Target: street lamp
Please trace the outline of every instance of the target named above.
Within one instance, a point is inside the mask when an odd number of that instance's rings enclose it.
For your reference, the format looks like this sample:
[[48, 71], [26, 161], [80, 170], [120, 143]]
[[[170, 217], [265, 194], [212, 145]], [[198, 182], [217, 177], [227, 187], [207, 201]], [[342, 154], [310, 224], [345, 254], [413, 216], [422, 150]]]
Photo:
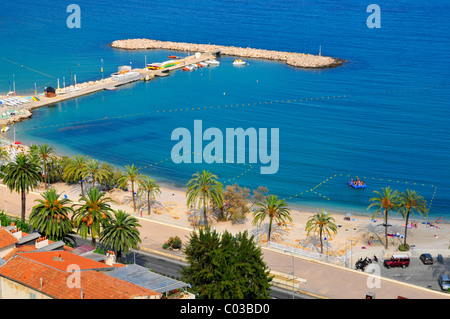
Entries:
[[[134, 257], [134, 264], [136, 264], [136, 259], [135, 255], [136, 251], [137, 250], [133, 249]], [[140, 242], [142, 243], [147, 237], [146, 237]], [[138, 251], [140, 246], [140, 245], [138, 245], [137, 248]]]
[[[293, 262], [292, 274], [293, 278], [292, 291], [292, 299], [294, 299], [295, 287], [295, 260], [294, 256], [292, 252], [285, 249], [284, 248], [284, 252], [289, 252], [291, 254]], [[294, 247], [295, 250], [300, 243], [300, 242]]]

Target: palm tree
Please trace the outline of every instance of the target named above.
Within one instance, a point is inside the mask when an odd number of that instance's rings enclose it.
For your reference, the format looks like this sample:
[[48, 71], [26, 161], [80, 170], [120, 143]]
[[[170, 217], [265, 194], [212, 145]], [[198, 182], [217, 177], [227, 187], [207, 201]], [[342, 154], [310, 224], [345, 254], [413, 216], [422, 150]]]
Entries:
[[147, 176], [143, 176], [143, 177], [139, 182], [139, 192], [140, 196], [142, 195], [146, 195], [147, 199], [148, 211], [149, 216], [151, 213], [151, 198], [152, 198], [156, 197], [154, 196], [161, 193], [161, 192], [160, 188], [157, 182], [151, 179]]
[[57, 194], [55, 189], [50, 189], [42, 194], [43, 199], [36, 199], [37, 205], [33, 207], [29, 219], [32, 229], [36, 229], [40, 232], [44, 232], [46, 236], [52, 237], [57, 239], [61, 239], [72, 232], [73, 224], [70, 218], [69, 214], [73, 213], [72, 207], [67, 206], [72, 200], [65, 198], [60, 199], [60, 194]]
[[260, 224], [269, 216], [269, 224], [268, 239], [270, 242], [273, 219], [278, 223], [282, 223], [284, 224], [287, 220], [292, 221], [292, 218], [290, 216], [290, 210], [285, 200], [278, 199], [278, 196], [274, 195], [269, 195], [265, 197], [264, 202], [258, 202], [254, 204], [258, 207], [253, 213], [253, 225]]
[[5, 166], [4, 171], [3, 183], [12, 191], [20, 192], [21, 196], [21, 220], [25, 222], [26, 202], [26, 192], [27, 192], [37, 187], [39, 183], [42, 179], [42, 175], [40, 173], [40, 167], [32, 160], [30, 156], [22, 154], [18, 154], [14, 162], [10, 162]]
[[37, 146], [37, 154], [42, 164], [44, 172], [44, 181], [45, 189], [49, 188], [48, 187], [49, 181], [48, 166], [48, 162], [53, 154], [55, 153], [55, 148], [52, 146], [47, 145], [49, 144], [42, 144]]
[[105, 193], [100, 192], [97, 188], [93, 188], [88, 191], [87, 196], [84, 196], [79, 200], [85, 204], [78, 204], [72, 219], [74, 225], [82, 238], [86, 239], [88, 234], [91, 234], [91, 243], [94, 248], [96, 244], [96, 238], [100, 235], [101, 229], [105, 225], [106, 225], [111, 217], [110, 213], [112, 210], [109, 203], [113, 201], [110, 197], [104, 197]]
[[10, 161], [11, 160], [10, 155], [11, 154], [7, 153], [9, 152], [3, 149], [0, 149], [0, 160], [2, 163], [2, 165], [4, 165]]
[[407, 235], [407, 229], [410, 213], [414, 215], [414, 211], [418, 213], [422, 216], [422, 214], [426, 216], [428, 213], [427, 203], [425, 199], [420, 194], [415, 191], [410, 191], [408, 188], [405, 193], [400, 193], [399, 197], [400, 203], [399, 207], [399, 211], [406, 220], [405, 226], [405, 230], [404, 243], [403, 245], [406, 249], [407, 245], [406, 241]]
[[87, 162], [89, 158], [89, 156], [82, 155], [80, 156], [75, 155], [73, 159], [72, 160], [71, 158], [69, 163], [66, 167], [64, 171], [64, 178], [69, 178], [73, 179], [80, 180], [81, 190], [81, 196], [84, 196], [84, 192], [83, 181], [84, 180], [87, 166]]
[[324, 233], [329, 237], [333, 234], [337, 234], [337, 225], [334, 223], [335, 219], [329, 215], [322, 209], [321, 211], [317, 211], [317, 213], [309, 218], [306, 224], [305, 229], [308, 235], [312, 232], [315, 233], [319, 233], [320, 242], [321, 248], [321, 252], [323, 255], [323, 240], [322, 238]]
[[122, 187], [126, 186], [129, 181], [131, 184], [132, 193], [133, 205], [133, 210], [136, 211], [135, 195], [134, 186], [135, 182], [137, 182], [141, 179], [140, 168], [137, 168], [133, 163], [130, 167], [130, 165], [126, 165], [125, 168], [125, 175], [122, 176], [118, 181], [119, 185]]
[[187, 205], [189, 206], [193, 205], [194, 206], [203, 207], [204, 224], [207, 226], [207, 213], [206, 202], [214, 202], [219, 208], [222, 204], [223, 200], [223, 191], [222, 184], [216, 179], [218, 179], [217, 175], [211, 173], [211, 172], [203, 170], [202, 172], [196, 172], [192, 177], [187, 184]]
[[95, 182], [99, 182], [100, 183], [109, 176], [110, 172], [106, 169], [101, 164], [98, 160], [94, 159], [90, 159], [86, 164], [85, 169], [84, 167], [81, 171], [84, 177], [85, 176], [91, 176], [92, 180], [92, 188], [95, 188]]
[[373, 203], [369, 205], [367, 209], [369, 209], [374, 206], [376, 209], [372, 216], [372, 220], [376, 215], [376, 214], [382, 211], [384, 215], [385, 231], [385, 239], [386, 241], [385, 248], [388, 249], [388, 236], [387, 232], [388, 224], [388, 216], [390, 211], [397, 210], [399, 206], [399, 194], [397, 190], [393, 190], [389, 187], [384, 187], [381, 192], [375, 190], [374, 193], [378, 195], [368, 200]]
[[100, 237], [100, 242], [106, 246], [110, 246], [114, 250], [117, 257], [117, 261], [120, 262], [122, 254], [127, 254], [130, 248], [137, 249], [139, 242], [141, 244], [140, 233], [137, 228], [142, 226], [138, 223], [138, 219], [121, 210], [116, 211], [118, 212], [114, 212], [114, 218], [102, 229]]

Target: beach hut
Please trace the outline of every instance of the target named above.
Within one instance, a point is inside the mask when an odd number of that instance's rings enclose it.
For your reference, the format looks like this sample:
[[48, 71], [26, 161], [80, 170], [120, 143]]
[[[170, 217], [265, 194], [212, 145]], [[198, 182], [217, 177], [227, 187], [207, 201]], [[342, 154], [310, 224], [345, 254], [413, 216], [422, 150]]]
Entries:
[[47, 87], [46, 89], [45, 87], [44, 93], [45, 91], [45, 96], [48, 97], [54, 97], [56, 96], [56, 92], [54, 88], [52, 87]]

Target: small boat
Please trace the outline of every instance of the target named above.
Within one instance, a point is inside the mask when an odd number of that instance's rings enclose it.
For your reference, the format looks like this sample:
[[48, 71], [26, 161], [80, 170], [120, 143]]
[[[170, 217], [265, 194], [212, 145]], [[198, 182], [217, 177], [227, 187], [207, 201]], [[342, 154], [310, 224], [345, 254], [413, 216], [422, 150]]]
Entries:
[[246, 63], [246, 62], [240, 59], [238, 59], [234, 61], [233, 64], [234, 65], [245, 65]]
[[150, 74], [152, 75], [146, 75], [145, 78], [142, 79], [146, 81], [150, 81], [154, 78], [154, 74]]
[[220, 65], [220, 62], [216, 60], [208, 60], [204, 62], [208, 63], [208, 65]]
[[4, 124], [1, 130], [1, 132], [7, 132], [9, 129], [10, 128], [6, 126]]
[[180, 59], [182, 58], [174, 55], [169, 55], [168, 58], [171, 59]]
[[190, 65], [187, 66], [182, 69], [185, 71], [193, 71], [195, 69], [194, 66]]
[[150, 63], [152, 64], [147, 64], [147, 69], [152, 70], [162, 69], [161, 64], [162, 63]]
[[360, 185], [355, 184], [353, 181], [349, 181], [351, 182], [348, 182], [349, 186], [353, 188], [367, 188], [367, 185], [366, 184]]
[[199, 62], [198, 64], [202, 67], [208, 67], [208, 63], [204, 62]]

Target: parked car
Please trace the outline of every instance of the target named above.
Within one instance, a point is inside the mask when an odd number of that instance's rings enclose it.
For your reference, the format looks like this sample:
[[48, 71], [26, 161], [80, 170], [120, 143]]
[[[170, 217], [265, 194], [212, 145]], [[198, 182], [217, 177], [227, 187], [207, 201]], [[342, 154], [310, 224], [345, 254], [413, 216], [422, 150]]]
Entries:
[[410, 259], [408, 255], [406, 254], [400, 254], [396, 255], [391, 255], [393, 256], [389, 259], [385, 259], [383, 263], [386, 268], [396, 267], [400, 267], [405, 268], [410, 265]]
[[433, 264], [433, 259], [431, 255], [427, 253], [423, 254], [420, 255], [420, 260], [425, 264]]
[[439, 284], [442, 290], [447, 291], [449, 291], [450, 287], [450, 280], [449, 276], [445, 275], [440, 275], [438, 279]]

